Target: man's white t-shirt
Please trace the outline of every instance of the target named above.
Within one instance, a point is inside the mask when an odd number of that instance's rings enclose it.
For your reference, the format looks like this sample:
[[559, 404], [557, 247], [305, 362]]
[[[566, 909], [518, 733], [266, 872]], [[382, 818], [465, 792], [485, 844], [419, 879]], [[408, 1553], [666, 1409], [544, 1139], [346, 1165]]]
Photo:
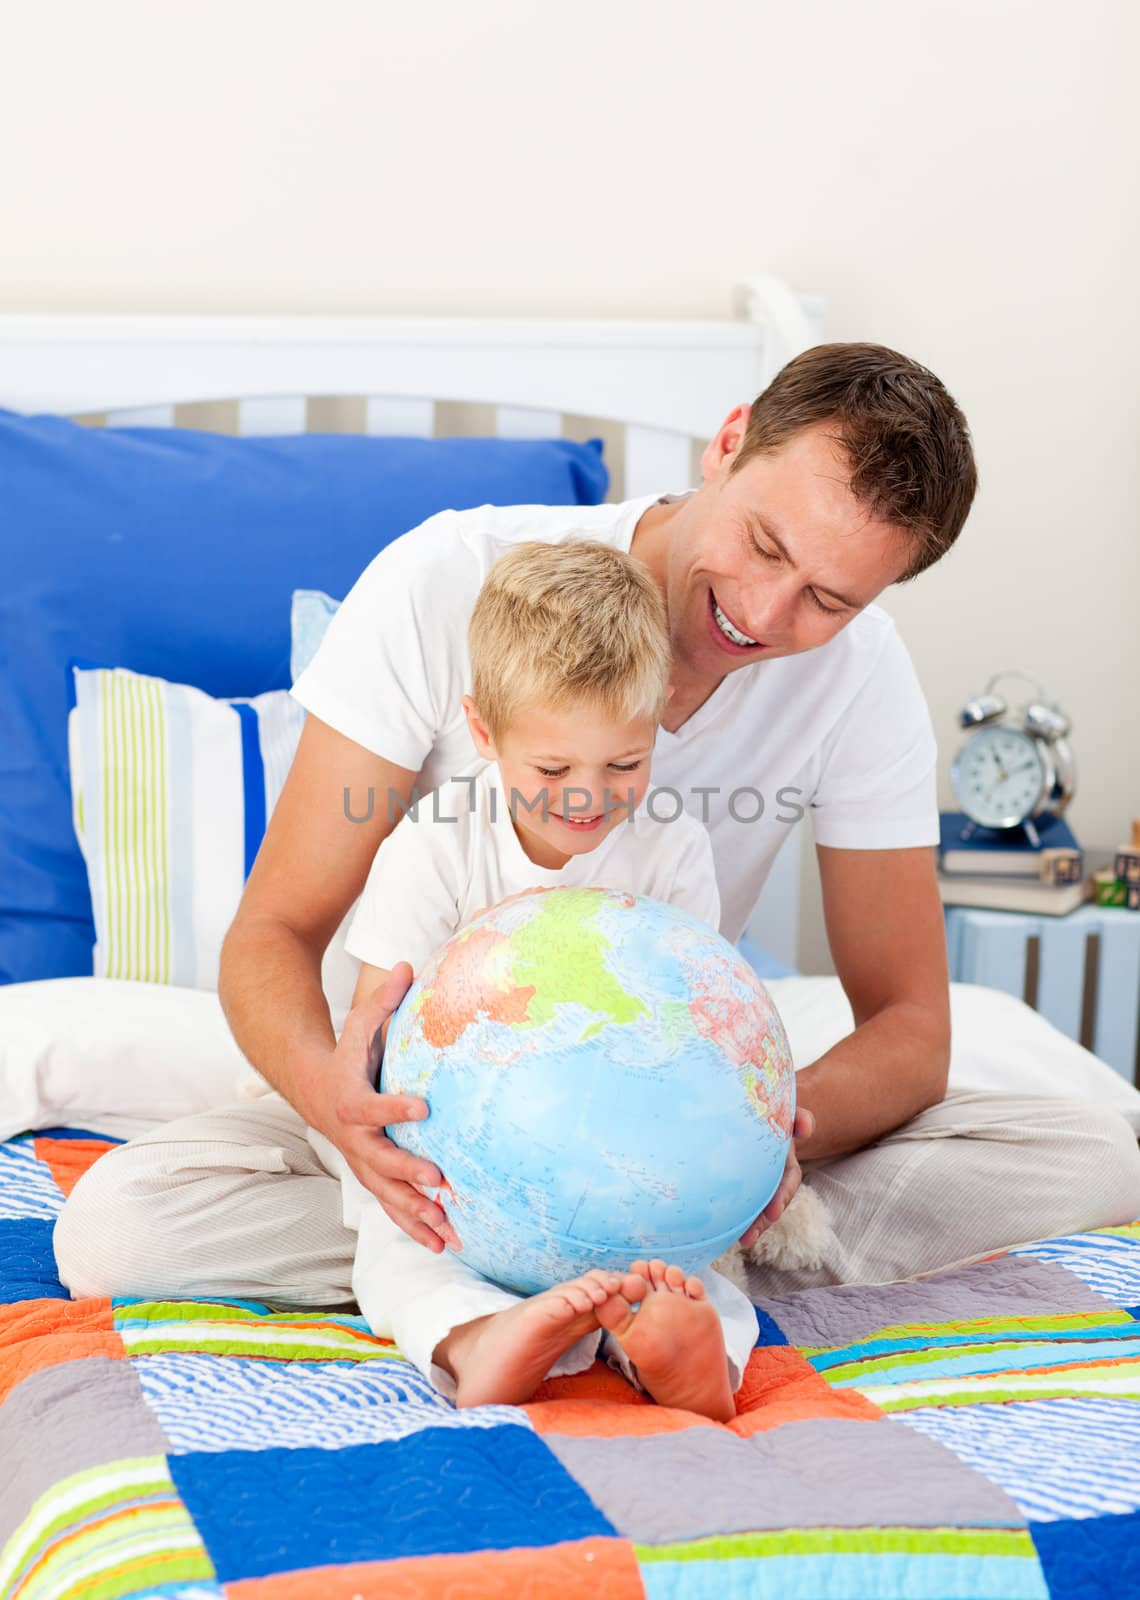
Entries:
[[719, 903], [711, 841], [702, 824], [685, 814], [674, 822], [654, 821], [642, 808], [610, 830], [593, 851], [572, 856], [559, 870], [538, 866], [527, 857], [510, 818], [510, 796], [494, 763], [468, 782], [446, 783], [401, 820], [379, 848], [347, 934], [346, 948], [351, 957], [389, 971], [400, 959], [410, 962], [416, 974], [449, 938], [484, 909], [517, 892], [537, 888], [601, 886], [643, 895], [677, 906], [716, 928], [719, 922]]
[[[817, 843], [843, 849], [889, 849], [933, 845], [938, 839], [935, 775], [936, 747], [928, 711], [911, 662], [888, 614], [870, 605], [823, 647], [732, 671], [678, 731], [657, 733], [647, 814], [663, 818], [681, 806], [706, 824], [711, 838], [721, 902], [720, 930], [734, 942], [746, 926], [773, 861], [797, 820], [810, 813]], [[340, 733], [383, 758], [420, 774], [421, 793], [484, 767], [472, 745], [461, 700], [471, 690], [467, 630], [477, 593], [497, 557], [514, 542], [590, 538], [628, 552], [639, 517], [661, 497], [650, 497], [595, 507], [489, 507], [438, 514], [384, 548], [368, 566], [335, 615], [318, 652], [292, 690], [305, 708]]]

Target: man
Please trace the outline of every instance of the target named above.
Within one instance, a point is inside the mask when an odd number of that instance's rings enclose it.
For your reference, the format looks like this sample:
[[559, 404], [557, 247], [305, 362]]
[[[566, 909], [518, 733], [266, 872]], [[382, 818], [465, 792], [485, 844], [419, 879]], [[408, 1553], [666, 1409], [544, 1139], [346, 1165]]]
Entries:
[[804, 808], [812, 813], [831, 954], [855, 1015], [855, 1032], [798, 1074], [797, 1145], [776, 1198], [745, 1237], [749, 1243], [781, 1214], [805, 1170], [830, 1211], [837, 1242], [821, 1267], [758, 1271], [752, 1285], [769, 1293], [814, 1283], [891, 1281], [1044, 1235], [1121, 1221], [1140, 1212], [1140, 1151], [1121, 1117], [1090, 1105], [1003, 1095], [947, 1095], [949, 1015], [945, 946], [931, 847], [937, 838], [934, 737], [912, 666], [876, 596], [934, 564], [960, 534], [977, 479], [965, 418], [934, 374], [883, 347], [839, 343], [804, 352], [749, 406], [734, 409], [702, 456], [702, 484], [692, 495], [595, 508], [488, 508], [436, 517], [380, 553], [350, 594], [295, 692], [311, 715], [223, 952], [220, 997], [240, 1047], [280, 1094], [165, 1128], [106, 1157], [78, 1185], [55, 1231], [61, 1274], [73, 1293], [245, 1294], [318, 1305], [348, 1300], [353, 1242], [339, 1215], [339, 1189], [304, 1136], [307, 1123], [328, 1138], [391, 1216], [426, 1248], [443, 1249], [446, 1215], [419, 1191], [439, 1174], [383, 1137], [385, 1126], [427, 1113], [421, 1101], [374, 1092], [379, 1032], [410, 980], [406, 964], [335, 1034], [320, 979], [322, 955], [363, 884], [376, 851], [412, 795], [476, 768], [461, 705], [467, 685], [466, 626], [483, 575], [511, 540], [606, 539], [643, 560], [666, 599], [674, 658], [671, 700], [654, 755], [654, 778], [710, 826], [727, 937], [740, 935], [777, 850]]

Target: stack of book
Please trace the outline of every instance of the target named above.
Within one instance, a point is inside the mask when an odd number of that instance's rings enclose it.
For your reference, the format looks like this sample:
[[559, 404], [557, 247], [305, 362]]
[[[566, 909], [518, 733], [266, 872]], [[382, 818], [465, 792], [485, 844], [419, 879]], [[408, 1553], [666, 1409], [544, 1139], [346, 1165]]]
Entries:
[[1034, 845], [1021, 828], [996, 831], [975, 826], [961, 813], [947, 812], [940, 815], [939, 886], [943, 904], [1061, 916], [1076, 908], [1086, 897], [1083, 852], [1064, 818], [1040, 818], [1035, 823], [1040, 843]]

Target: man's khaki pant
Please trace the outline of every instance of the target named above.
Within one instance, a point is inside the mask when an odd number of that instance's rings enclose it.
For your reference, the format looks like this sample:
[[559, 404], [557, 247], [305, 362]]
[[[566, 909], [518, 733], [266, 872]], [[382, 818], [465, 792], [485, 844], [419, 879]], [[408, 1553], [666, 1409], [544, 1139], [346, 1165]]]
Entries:
[[[55, 1245], [62, 1280], [74, 1296], [235, 1296], [308, 1306], [350, 1303], [355, 1235], [343, 1222], [340, 1183], [318, 1159], [297, 1113], [276, 1094], [164, 1126], [106, 1155], [80, 1180], [57, 1221]], [[749, 1288], [758, 1296], [829, 1283], [882, 1283], [908, 1278], [1036, 1239], [1128, 1221], [1140, 1215], [1140, 1147], [1118, 1113], [1075, 1101], [994, 1093], [955, 1093], [896, 1132], [852, 1155], [808, 1164], [805, 1178], [830, 1211], [837, 1244], [822, 1267], [808, 1270], [749, 1269]]]

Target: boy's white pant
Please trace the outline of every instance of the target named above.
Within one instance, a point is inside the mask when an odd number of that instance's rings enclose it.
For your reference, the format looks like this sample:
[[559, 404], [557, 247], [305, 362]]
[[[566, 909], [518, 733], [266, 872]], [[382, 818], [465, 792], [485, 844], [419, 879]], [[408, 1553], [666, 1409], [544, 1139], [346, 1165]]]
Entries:
[[[457, 1388], [451, 1375], [432, 1361], [433, 1352], [452, 1329], [477, 1318], [507, 1309], [524, 1299], [471, 1270], [454, 1252], [434, 1253], [405, 1234], [353, 1175], [338, 1150], [311, 1128], [308, 1136], [321, 1162], [341, 1180], [344, 1223], [358, 1235], [352, 1277], [353, 1293], [374, 1334], [393, 1338], [401, 1351], [443, 1395], [453, 1399]], [[699, 1275], [707, 1296], [720, 1316], [733, 1392], [738, 1389], [758, 1334], [757, 1314], [745, 1295], [727, 1279], [710, 1270]], [[575, 1342], [556, 1362], [547, 1376], [567, 1376], [587, 1370], [600, 1355], [638, 1387], [637, 1373], [620, 1345], [598, 1329]]]

